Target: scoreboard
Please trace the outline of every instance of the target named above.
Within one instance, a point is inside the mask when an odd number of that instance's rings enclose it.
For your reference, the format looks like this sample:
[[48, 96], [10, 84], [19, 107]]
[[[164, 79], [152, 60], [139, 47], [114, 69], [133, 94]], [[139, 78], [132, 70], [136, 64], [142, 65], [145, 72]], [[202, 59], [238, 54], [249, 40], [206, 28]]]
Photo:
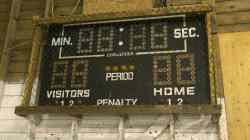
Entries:
[[39, 94], [38, 105], [58, 105], [62, 106], [85, 105], [108, 106], [158, 105], [162, 104], [167, 105], [206, 104], [210, 103], [209, 65], [208, 58], [208, 43], [206, 28], [205, 15], [201, 14], [186, 14], [180, 15], [154, 17], [99, 21], [88, 22], [73, 24], [53, 24], [49, 26], [48, 33], [47, 43], [43, 49], [39, 80]]

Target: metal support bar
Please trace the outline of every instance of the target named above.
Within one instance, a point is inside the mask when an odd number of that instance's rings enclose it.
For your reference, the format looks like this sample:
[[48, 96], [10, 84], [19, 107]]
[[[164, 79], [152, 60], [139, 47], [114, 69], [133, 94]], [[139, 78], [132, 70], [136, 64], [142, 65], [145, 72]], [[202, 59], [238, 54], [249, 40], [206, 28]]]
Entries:
[[171, 140], [175, 140], [175, 117], [176, 116], [172, 115], [170, 117], [170, 130]]
[[76, 119], [72, 121], [71, 130], [71, 140], [78, 140], [78, 133], [79, 121], [80, 120]]
[[125, 123], [125, 118], [126, 117], [122, 116], [121, 115], [118, 128], [119, 134], [119, 136], [118, 140], [125, 140], [125, 125], [124, 127]]
[[38, 126], [40, 124], [41, 120], [40, 116], [35, 115], [31, 115], [28, 117], [28, 121], [27, 136], [27, 140], [35, 140], [35, 130], [36, 126]]

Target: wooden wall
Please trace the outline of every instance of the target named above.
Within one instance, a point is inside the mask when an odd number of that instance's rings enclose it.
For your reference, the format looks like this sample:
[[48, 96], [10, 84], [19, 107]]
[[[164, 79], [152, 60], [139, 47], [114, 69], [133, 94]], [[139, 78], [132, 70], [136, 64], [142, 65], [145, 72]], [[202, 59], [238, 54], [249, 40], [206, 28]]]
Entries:
[[249, 0], [217, 0], [216, 7], [217, 16], [217, 20], [219, 35], [219, 43], [222, 66], [223, 77], [224, 85], [224, 92], [226, 107], [229, 140], [249, 140], [250, 138], [249, 131], [250, 133], [250, 122], [249, 118], [250, 114], [250, 98], [249, 94], [250, 86], [249, 76], [250, 70], [250, 58], [249, 60], [250, 52], [250, 4]]
[[120, 1], [114, 0], [109, 0], [109, 2], [106, 1], [108, 0], [86, 0], [84, 4], [84, 14], [88, 15], [102, 13], [110, 13], [128, 11], [138, 11], [147, 9], [149, 10], [153, 8], [153, 5], [152, 0], [118, 0]]
[[246, 31], [250, 31], [250, 4], [249, 0], [216, 0], [216, 7], [217, 17], [218, 31], [221, 32], [229, 32]]
[[225, 33], [219, 35], [220, 39], [221, 56], [222, 64], [223, 76], [225, 93], [226, 109], [228, 121], [229, 133], [230, 140], [249, 140], [250, 138], [250, 98], [249, 94], [250, 88], [250, 80], [249, 76], [250, 70], [250, 32], [237, 32], [235, 33]]
[[[0, 56], [2, 56], [1, 55], [3, 48], [4, 44], [5, 36], [6, 31], [9, 17], [11, 2], [11, 0], [0, 0]], [[1, 61], [1, 57], [0, 57], [0, 61]]]
[[[249, 118], [250, 115], [249, 110], [250, 100], [248, 96], [249, 86], [249, 78], [248, 74], [250, 71], [249, 66], [250, 59], [248, 58], [250, 50], [250, 33], [246, 31], [250, 31], [250, 4], [249, 0], [217, 0], [216, 6], [217, 20], [219, 35], [223, 74], [224, 85], [226, 101], [226, 106], [230, 140], [249, 140], [250, 125]], [[19, 117], [14, 114], [14, 107], [20, 104], [22, 91], [27, 72], [31, 50], [32, 30], [33, 32], [31, 18], [35, 15], [44, 16], [45, 6], [45, 0], [22, 0], [20, 15], [17, 22], [15, 38], [10, 55], [8, 71], [4, 88], [3, 98], [0, 101], [0, 139], [14, 140], [18, 138], [21, 140], [27, 139], [27, 131], [30, 126], [26, 119]], [[176, 140], [189, 139], [198, 140], [217, 139], [217, 131], [214, 124], [209, 121], [203, 121], [211, 119], [208, 116], [204, 118], [200, 116], [182, 116], [177, 123], [176, 130]], [[111, 139], [117, 139], [119, 117], [115, 116], [86, 116], [81, 119], [81, 129], [79, 134], [79, 138], [100, 139], [104, 138]], [[62, 139], [69, 139], [70, 135], [70, 128], [71, 122], [76, 118], [61, 116], [47, 116], [45, 115], [41, 124], [35, 130], [37, 134], [36, 139], [43, 140], [46, 138], [51, 139], [57, 138], [47, 138], [51, 135], [55, 133]], [[140, 116], [136, 115], [129, 118], [126, 131], [131, 139], [149, 139], [153, 137], [146, 137], [152, 125], [159, 116], [154, 115], [150, 116]], [[0, 0], [0, 49], [3, 45], [8, 22], [11, 2], [10, 0]], [[74, 7], [78, 0], [55, 0], [54, 15], [70, 15]], [[161, 139], [168, 137], [169, 130], [167, 127], [166, 131]], [[192, 127], [185, 125], [188, 121], [196, 125]], [[81, 8], [77, 8], [75, 14], [81, 14]], [[203, 0], [193, 0], [200, 4]], [[209, 126], [203, 126], [201, 131], [201, 125], [207, 123]], [[198, 123], [193, 120], [198, 120], [202, 123]], [[181, 3], [187, 2], [182, 0]], [[136, 134], [134, 138], [132, 134]], [[224, 136], [223, 140], [227, 140]]]
[[[14, 114], [14, 109], [16, 105], [20, 105], [21, 99], [21, 95], [26, 75], [27, 75], [27, 69], [29, 61], [31, 47], [32, 33], [33, 32], [32, 25], [32, 16], [37, 15], [43, 16], [44, 6], [44, 1], [32, 0], [22, 0], [20, 12], [17, 13], [18, 17], [14, 19], [17, 23], [16, 26], [13, 26], [12, 29], [16, 29], [16, 31], [13, 35], [14, 35], [14, 40], [12, 41], [10, 46], [8, 46], [10, 54], [8, 61], [9, 63], [8, 65], [6, 78], [4, 81], [5, 83], [4, 88], [4, 92], [0, 94], [2, 98], [0, 101], [0, 125], [1, 123], [0, 132], [0, 139], [12, 140], [19, 139], [26, 139], [26, 134], [28, 123], [25, 118], [19, 117]], [[10, 0], [1, 0], [1, 2], [4, 1], [3, 3], [10, 3], [7, 7], [10, 11], [11, 2]], [[3, 17], [9, 17], [9, 13], [4, 12], [0, 11], [0, 21], [3, 13], [7, 15]], [[0, 5], [2, 11], [2, 4], [2, 2]], [[7, 24], [10, 21], [6, 20]], [[5, 30], [7, 28], [5, 25]]]

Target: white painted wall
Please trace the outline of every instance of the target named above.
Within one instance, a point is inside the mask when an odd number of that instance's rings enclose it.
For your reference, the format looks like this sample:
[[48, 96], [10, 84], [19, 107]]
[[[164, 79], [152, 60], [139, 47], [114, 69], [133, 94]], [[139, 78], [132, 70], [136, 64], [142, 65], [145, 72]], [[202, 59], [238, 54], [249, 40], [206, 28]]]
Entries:
[[[20, 104], [20, 95], [24, 84], [6, 83], [3, 99], [0, 108], [0, 140], [27, 140], [29, 136], [28, 133], [28, 129], [30, 125], [29, 121], [25, 118], [19, 117], [14, 114], [14, 107]], [[171, 139], [171, 115], [129, 115], [125, 122], [125, 140], [154, 140]], [[213, 122], [211, 116], [207, 115], [181, 115], [175, 116], [176, 120], [173, 126], [175, 136], [175, 140], [219, 140], [218, 137], [219, 132], [217, 129], [217, 124]], [[119, 135], [119, 131], [118, 129], [120, 117], [118, 116], [111, 116], [105, 115], [105, 116], [101, 115], [92, 115], [84, 116], [79, 119], [78, 139], [99, 140], [103, 139], [118, 140]], [[40, 124], [33, 129], [35, 133], [35, 140], [69, 140], [71, 137], [71, 128], [72, 122], [77, 119], [69, 116], [47, 115], [43, 115]]]

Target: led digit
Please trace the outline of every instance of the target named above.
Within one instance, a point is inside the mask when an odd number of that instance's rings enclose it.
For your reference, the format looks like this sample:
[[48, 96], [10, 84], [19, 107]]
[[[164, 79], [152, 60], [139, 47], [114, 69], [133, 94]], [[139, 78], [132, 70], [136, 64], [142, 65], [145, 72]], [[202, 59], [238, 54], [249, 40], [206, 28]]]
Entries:
[[154, 56], [153, 61], [153, 77], [154, 85], [157, 86], [170, 85], [172, 84], [172, 80], [171, 75], [172, 75], [171, 64], [171, 57], [169, 56]]
[[167, 40], [168, 35], [167, 30], [167, 24], [164, 22], [160, 22], [158, 23], [152, 23], [150, 28], [151, 38], [151, 48], [154, 49], [163, 49], [168, 47]]
[[130, 28], [130, 40], [129, 49], [132, 50], [142, 50], [146, 48], [146, 28], [144, 24], [140, 24], [136, 25], [131, 25]]
[[71, 87], [74, 88], [85, 88], [87, 84], [88, 67], [88, 61], [84, 60], [77, 60], [73, 62], [72, 69], [72, 74]]
[[180, 85], [188, 85], [195, 84], [196, 78], [195, 73], [196, 75], [195, 68], [194, 55], [192, 54], [181, 54], [183, 55], [178, 55], [176, 59], [177, 78], [177, 83]]
[[51, 88], [66, 88], [67, 73], [68, 69], [67, 71], [68, 67], [68, 61], [58, 61], [53, 64], [52, 77]]
[[79, 34], [79, 38], [77, 47], [77, 51], [76, 52], [80, 54], [85, 53], [91, 53], [93, 48], [93, 40], [94, 32], [93, 28], [82, 28], [84, 29], [80, 29]]
[[97, 43], [97, 52], [109, 52], [113, 51], [113, 42], [114, 34], [114, 30], [112, 26], [103, 26], [105, 27], [100, 27], [98, 28]]

